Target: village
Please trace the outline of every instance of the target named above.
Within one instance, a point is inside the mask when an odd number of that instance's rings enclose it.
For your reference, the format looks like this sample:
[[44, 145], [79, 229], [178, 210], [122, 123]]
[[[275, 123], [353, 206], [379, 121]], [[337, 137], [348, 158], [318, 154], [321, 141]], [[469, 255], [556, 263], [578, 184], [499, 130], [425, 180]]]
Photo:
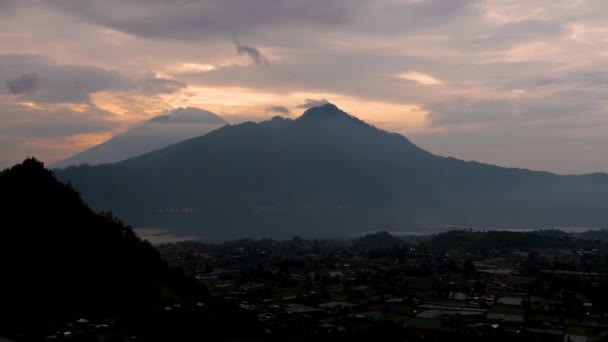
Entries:
[[269, 336], [280, 339], [299, 335], [325, 337], [383, 336], [392, 340], [440, 339], [447, 336], [475, 338], [519, 339], [538, 341], [598, 341], [608, 337], [608, 301], [604, 294], [608, 287], [608, 255], [602, 241], [582, 239], [553, 231], [525, 233], [454, 231], [434, 236], [404, 239], [382, 232], [354, 240], [305, 240], [297, 237], [288, 241], [258, 240], [244, 240], [214, 245], [197, 242], [185, 242], [161, 245], [161, 253], [170, 264], [181, 267], [208, 289], [213, 296], [228, 302], [253, 315]]

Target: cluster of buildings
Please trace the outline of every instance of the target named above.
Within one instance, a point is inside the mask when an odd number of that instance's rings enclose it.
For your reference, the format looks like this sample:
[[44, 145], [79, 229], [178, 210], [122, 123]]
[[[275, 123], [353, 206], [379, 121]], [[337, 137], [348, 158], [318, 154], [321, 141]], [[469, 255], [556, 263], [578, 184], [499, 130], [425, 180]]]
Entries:
[[[540, 341], [589, 341], [608, 336], [608, 307], [603, 303], [594, 303], [594, 286], [605, 287], [607, 278], [601, 273], [542, 269], [532, 275], [526, 272], [530, 268], [529, 251], [492, 250], [481, 254], [461, 251], [434, 251], [431, 245], [413, 247], [409, 245], [392, 246], [379, 250], [361, 249], [346, 241], [309, 241], [300, 239], [292, 241], [245, 241], [216, 245], [185, 243], [161, 246], [164, 257], [171, 263], [184, 267], [215, 295], [255, 315], [270, 336], [290, 336], [294, 333], [324, 336], [363, 336], [381, 326], [385, 331], [411, 340], [457, 336], [472, 338], [498, 338]], [[546, 259], [555, 258], [562, 251], [548, 250], [540, 255]], [[573, 288], [572, 284], [589, 284]], [[575, 250], [567, 255], [577, 255]]]

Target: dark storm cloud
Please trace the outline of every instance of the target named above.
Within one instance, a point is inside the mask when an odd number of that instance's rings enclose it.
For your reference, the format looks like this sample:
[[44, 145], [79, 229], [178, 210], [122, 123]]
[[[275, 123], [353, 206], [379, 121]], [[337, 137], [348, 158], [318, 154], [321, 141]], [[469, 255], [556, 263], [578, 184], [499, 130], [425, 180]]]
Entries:
[[272, 113], [279, 114], [287, 116], [291, 115], [292, 113], [287, 107], [278, 105], [277, 106], [273, 106], [269, 107], [264, 111], [267, 113]]
[[38, 76], [35, 74], [25, 74], [17, 78], [9, 81], [7, 83], [10, 93], [14, 95], [19, 94], [23, 94], [32, 92], [35, 88], [38, 81]]
[[325, 99], [312, 99], [308, 98], [310, 99], [305, 99], [303, 103], [299, 105], [298, 104], [298, 108], [307, 109], [322, 106], [329, 103], [329, 101]]
[[255, 64], [265, 66], [269, 65], [269, 61], [257, 48], [240, 44], [238, 41], [235, 41], [235, 44], [238, 54], [249, 57]]

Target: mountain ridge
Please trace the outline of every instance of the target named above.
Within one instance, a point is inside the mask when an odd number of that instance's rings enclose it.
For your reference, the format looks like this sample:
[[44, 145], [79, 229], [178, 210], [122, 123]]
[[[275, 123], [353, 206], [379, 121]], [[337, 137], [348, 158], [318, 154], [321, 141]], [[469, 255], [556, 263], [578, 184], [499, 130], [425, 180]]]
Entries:
[[194, 107], [178, 108], [166, 114], [158, 115], [123, 132], [102, 143], [87, 149], [52, 165], [53, 168], [63, 168], [68, 166], [82, 164], [97, 165], [107, 163], [113, 163], [162, 148], [192, 137], [203, 135], [227, 124], [227, 122], [214, 113]]
[[[343, 112], [332, 104], [310, 109], [297, 119], [273, 119], [263, 122], [228, 125], [203, 136], [189, 139], [160, 150], [128, 159], [105, 168], [70, 168], [59, 174], [64, 181], [70, 180], [97, 208], [114, 209], [138, 224], [163, 224], [179, 230], [213, 236], [244, 237], [248, 234], [268, 236], [300, 234], [302, 230], [311, 234], [344, 234], [368, 230], [372, 221], [406, 228], [428, 219], [444, 223], [468, 225], [598, 225], [608, 221], [601, 204], [608, 199], [608, 177], [595, 175], [562, 176], [546, 172], [503, 167], [437, 156], [418, 147], [405, 137], [379, 129]], [[204, 208], [200, 217], [171, 217], [150, 214], [153, 210], [178, 206]]]

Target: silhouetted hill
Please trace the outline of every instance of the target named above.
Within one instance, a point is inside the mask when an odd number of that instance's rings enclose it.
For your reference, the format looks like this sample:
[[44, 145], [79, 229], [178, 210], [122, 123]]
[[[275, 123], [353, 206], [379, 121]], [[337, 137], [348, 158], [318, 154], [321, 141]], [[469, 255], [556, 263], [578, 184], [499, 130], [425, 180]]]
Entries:
[[559, 248], [572, 249], [578, 246], [587, 246], [589, 242], [583, 241], [578, 241], [573, 237], [566, 234], [562, 235], [557, 233], [547, 233], [548, 231], [515, 232], [505, 231], [492, 231], [484, 232], [460, 230], [455, 230], [433, 236], [430, 240], [420, 244], [420, 247], [441, 250], [477, 251], [481, 250], [488, 251], [493, 249], [504, 250], [517, 248], [527, 250], [543, 248]]
[[576, 235], [578, 237], [583, 239], [596, 240], [604, 242], [608, 242], [608, 230], [604, 229], [600, 229], [602, 230], [590, 230]]
[[116, 162], [165, 147], [183, 140], [203, 135], [227, 124], [222, 118], [211, 112], [192, 107], [176, 109], [166, 114], [157, 116], [134, 127], [102, 143], [68, 158], [53, 165], [53, 167], [62, 168], [67, 166], [84, 164], [95, 165]]
[[469, 225], [533, 225], [538, 227], [600, 225], [608, 221], [605, 205], [608, 201], [608, 176], [601, 174], [582, 176], [563, 176], [520, 169], [512, 169], [436, 156], [417, 147], [403, 136], [378, 129], [328, 104], [307, 111], [295, 120], [277, 117], [265, 122], [225, 126], [204, 136], [192, 139], [112, 165], [72, 167], [58, 172], [59, 178], [72, 183], [95, 208], [113, 211], [137, 225], [163, 226], [187, 233], [214, 239], [237, 237], [337, 236], [390, 227], [394, 230], [427, 222]]
[[389, 234], [388, 232], [382, 231], [377, 233], [368, 234], [353, 241], [353, 248], [360, 250], [383, 250], [392, 249], [404, 245], [405, 241]]
[[167, 267], [156, 250], [148, 243], [139, 239], [130, 228], [108, 214], [95, 214], [72, 188], [56, 180], [52, 173], [44, 168], [42, 163], [34, 159], [27, 159], [22, 163], [0, 173], [2, 224], [0, 231], [0, 265], [1, 275], [0, 308], [1, 332], [24, 333], [36, 335], [37, 329], [46, 327], [53, 322], [60, 322], [66, 318], [93, 317], [118, 317], [144, 313], [162, 304], [170, 297], [174, 300], [182, 295], [190, 296], [198, 293], [187, 279]]

